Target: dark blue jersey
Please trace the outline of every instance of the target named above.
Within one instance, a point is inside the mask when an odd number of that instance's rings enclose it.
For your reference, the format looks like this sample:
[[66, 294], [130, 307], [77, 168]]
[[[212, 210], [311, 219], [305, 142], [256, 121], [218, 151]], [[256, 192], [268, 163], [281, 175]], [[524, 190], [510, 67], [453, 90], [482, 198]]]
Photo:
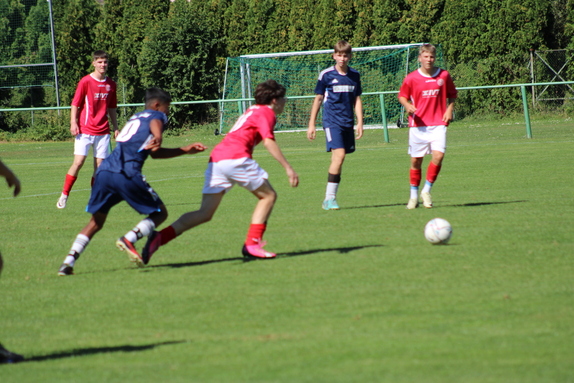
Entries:
[[322, 71], [319, 76], [314, 93], [324, 95], [323, 104], [323, 128], [338, 127], [349, 128], [353, 128], [354, 124], [354, 109], [356, 97], [360, 96], [362, 92], [360, 73], [349, 66], [347, 73], [343, 75], [338, 72], [334, 66], [333, 66]]
[[141, 174], [142, 167], [150, 152], [144, 149], [153, 137], [150, 130], [150, 122], [155, 119], [160, 120], [163, 124], [162, 131], [167, 122], [167, 116], [162, 112], [151, 110], [145, 110], [132, 116], [123, 128], [116, 139], [117, 145], [113, 151], [102, 163], [97, 171], [108, 171], [114, 173], [122, 173], [130, 178], [137, 174]]

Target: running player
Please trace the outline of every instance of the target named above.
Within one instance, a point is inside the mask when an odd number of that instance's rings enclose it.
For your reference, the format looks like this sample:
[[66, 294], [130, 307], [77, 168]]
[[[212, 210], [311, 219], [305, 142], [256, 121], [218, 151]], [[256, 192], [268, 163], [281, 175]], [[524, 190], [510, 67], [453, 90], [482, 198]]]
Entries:
[[285, 158], [275, 140], [273, 129], [276, 123], [276, 115], [282, 113], [286, 102], [285, 88], [274, 80], [268, 80], [256, 86], [255, 95], [256, 105], [251, 106], [238, 120], [223, 140], [213, 149], [205, 175], [202, 203], [200, 209], [183, 215], [169, 226], [158, 232], [152, 232], [142, 252], [143, 262], [147, 264], [156, 250], [191, 228], [211, 220], [223, 197], [236, 183], [249, 191], [259, 200], [255, 208], [242, 252], [246, 258], [273, 258], [277, 255], [264, 249], [263, 235], [266, 230], [268, 220], [276, 200], [276, 193], [268, 180], [268, 173], [262, 169], [252, 157], [254, 147], [261, 142], [274, 158], [285, 168], [291, 187], [297, 187], [299, 180], [297, 174]]
[[328, 172], [328, 180], [325, 197], [321, 207], [325, 210], [339, 210], [339, 206], [336, 200], [336, 196], [341, 178], [342, 167], [347, 153], [353, 153], [355, 149], [354, 123], [356, 114], [357, 123], [356, 128], [356, 138], [360, 139], [363, 134], [363, 111], [361, 97], [362, 91], [360, 73], [347, 65], [352, 57], [352, 46], [345, 41], [339, 41], [334, 47], [333, 59], [335, 60], [335, 65], [326, 69], [320, 73], [315, 89], [316, 94], [311, 111], [307, 134], [308, 140], [314, 140], [316, 136], [316, 129], [315, 124], [319, 110], [323, 104], [323, 127], [326, 137], [326, 150], [331, 153], [331, 161]]
[[110, 142], [110, 127], [108, 116], [113, 126], [114, 135], [118, 135], [116, 83], [109, 78], [106, 74], [108, 67], [108, 54], [103, 51], [96, 51], [92, 54], [94, 71], [80, 80], [71, 104], [70, 133], [75, 136], [74, 155], [74, 160], [66, 175], [62, 192], [57, 204], [57, 208], [62, 209], [66, 207], [68, 197], [71, 190], [78, 177], [79, 172], [84, 164], [90, 148], [93, 146], [94, 166], [94, 174], [91, 179], [93, 184], [96, 169], [108, 155], [108, 149]]
[[420, 47], [418, 60], [421, 67], [407, 75], [399, 91], [398, 99], [409, 115], [409, 153], [411, 157], [410, 174], [410, 197], [406, 209], [413, 209], [419, 206], [418, 192], [422, 174], [423, 157], [428, 154], [433, 154], [427, 170], [425, 184], [420, 194], [424, 207], [431, 209], [433, 205], [430, 191], [440, 171], [446, 148], [446, 138], [447, 126], [453, 118], [454, 102], [457, 96], [457, 91], [450, 75], [447, 71], [434, 66], [436, 57], [436, 48], [430, 44], [425, 44]]
[[96, 173], [96, 178], [86, 210], [92, 214], [90, 221], [77, 236], [58, 273], [61, 276], [72, 275], [75, 262], [97, 232], [102, 229], [111, 208], [124, 200], [139, 213], [149, 215], [124, 236], [117, 240], [116, 245], [121, 250], [125, 250], [132, 261], [139, 266], [143, 265], [142, 259], [134, 246], [136, 241], [149, 234], [159, 225], [165, 221], [168, 215], [165, 205], [147, 182], [141, 171], [145, 161], [150, 154], [152, 158], [171, 158], [186, 154], [192, 154], [204, 151], [206, 147], [200, 143], [195, 143], [179, 148], [161, 148], [162, 132], [166, 124], [171, 100], [170, 95], [158, 88], [151, 88], [146, 91], [145, 110], [132, 116], [117, 137], [117, 146], [108, 158], [101, 164]]

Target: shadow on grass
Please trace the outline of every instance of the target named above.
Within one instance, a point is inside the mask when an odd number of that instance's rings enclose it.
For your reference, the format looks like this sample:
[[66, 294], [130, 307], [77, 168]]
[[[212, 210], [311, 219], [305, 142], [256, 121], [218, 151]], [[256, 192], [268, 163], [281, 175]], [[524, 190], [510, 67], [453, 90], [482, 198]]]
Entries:
[[[518, 200], [514, 201], [509, 201], [487, 202], [479, 202], [471, 203], [455, 204], [443, 205], [433, 206], [433, 208], [450, 207], [471, 207], [482, 206], [503, 204], [520, 203], [529, 202], [526, 200]], [[399, 203], [397, 204], [371, 205], [350, 207], [345, 207], [344, 210], [351, 209], [378, 208], [391, 207], [402, 206], [406, 206], [406, 203]]]
[[518, 203], [522, 203], [529, 202], [526, 200], [517, 200], [515, 201], [509, 201], [489, 202], [479, 202], [473, 203], [457, 204], [445, 205], [441, 207], [470, 207], [483, 206], [492, 205], [507, 204]]
[[20, 363], [29, 362], [39, 362], [49, 360], [53, 360], [74, 357], [92, 355], [104, 353], [119, 352], [136, 352], [148, 350], [160, 346], [184, 343], [187, 341], [169, 341], [167, 342], [156, 343], [147, 345], [135, 346], [128, 345], [111, 347], [95, 347], [91, 348], [75, 349], [68, 351], [64, 351], [46, 355], [26, 358]]
[[[363, 246], [344, 247], [336, 248], [324, 248], [290, 252], [281, 253], [277, 253], [277, 258], [284, 258], [296, 256], [310, 255], [312, 254], [326, 252], [337, 252], [341, 254], [346, 254], [353, 251], [373, 247], [381, 247], [384, 245], [367, 245]], [[236, 261], [250, 262], [253, 261], [269, 261], [266, 259], [247, 259], [243, 257], [235, 257], [229, 258], [211, 260], [194, 262], [164, 264], [148, 266], [147, 269], [156, 268], [175, 268], [199, 266], [218, 263]]]

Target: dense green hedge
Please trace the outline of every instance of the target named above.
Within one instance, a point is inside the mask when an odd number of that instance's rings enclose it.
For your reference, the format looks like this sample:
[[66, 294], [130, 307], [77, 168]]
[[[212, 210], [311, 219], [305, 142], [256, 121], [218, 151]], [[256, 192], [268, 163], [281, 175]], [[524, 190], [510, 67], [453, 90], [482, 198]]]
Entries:
[[[574, 0], [353, 0], [175, 0], [105, 0], [103, 5], [94, 0], [53, 1], [61, 98], [64, 106], [70, 103], [78, 79], [90, 70], [90, 55], [93, 50], [104, 49], [111, 54], [110, 75], [120, 83], [120, 102], [141, 102], [143, 91], [147, 86], [156, 85], [169, 90], [176, 100], [218, 99], [222, 85], [225, 58], [251, 53], [328, 49], [339, 39], [346, 39], [354, 46], [370, 46], [422, 42], [441, 43], [447, 63], [459, 86], [463, 86], [525, 82], [529, 81], [527, 62], [529, 49], [547, 49], [574, 48]], [[46, 0], [13, 0], [0, 2], [0, 54], [11, 63], [21, 63], [33, 55], [49, 55], [48, 24], [40, 16], [47, 11]], [[0, 106], [5, 107], [30, 106], [26, 102], [34, 91], [35, 105], [54, 105], [54, 97], [42, 90], [16, 89], [0, 89]], [[507, 111], [520, 107], [520, 102], [509, 101], [510, 90], [472, 94], [474, 110]], [[213, 111], [180, 107], [175, 117], [182, 125], [204, 118]], [[0, 130], [18, 129], [17, 123], [5, 115], [0, 117]], [[25, 28], [18, 28], [15, 19], [25, 23]]]

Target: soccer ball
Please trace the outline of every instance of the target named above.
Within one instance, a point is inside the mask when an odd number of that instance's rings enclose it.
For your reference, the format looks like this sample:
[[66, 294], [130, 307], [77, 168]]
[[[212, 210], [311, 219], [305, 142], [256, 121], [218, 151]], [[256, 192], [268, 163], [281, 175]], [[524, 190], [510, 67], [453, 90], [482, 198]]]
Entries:
[[452, 228], [449, 222], [444, 219], [440, 218], [434, 218], [427, 223], [424, 230], [424, 234], [426, 239], [432, 244], [447, 244], [450, 239], [452, 235]]

